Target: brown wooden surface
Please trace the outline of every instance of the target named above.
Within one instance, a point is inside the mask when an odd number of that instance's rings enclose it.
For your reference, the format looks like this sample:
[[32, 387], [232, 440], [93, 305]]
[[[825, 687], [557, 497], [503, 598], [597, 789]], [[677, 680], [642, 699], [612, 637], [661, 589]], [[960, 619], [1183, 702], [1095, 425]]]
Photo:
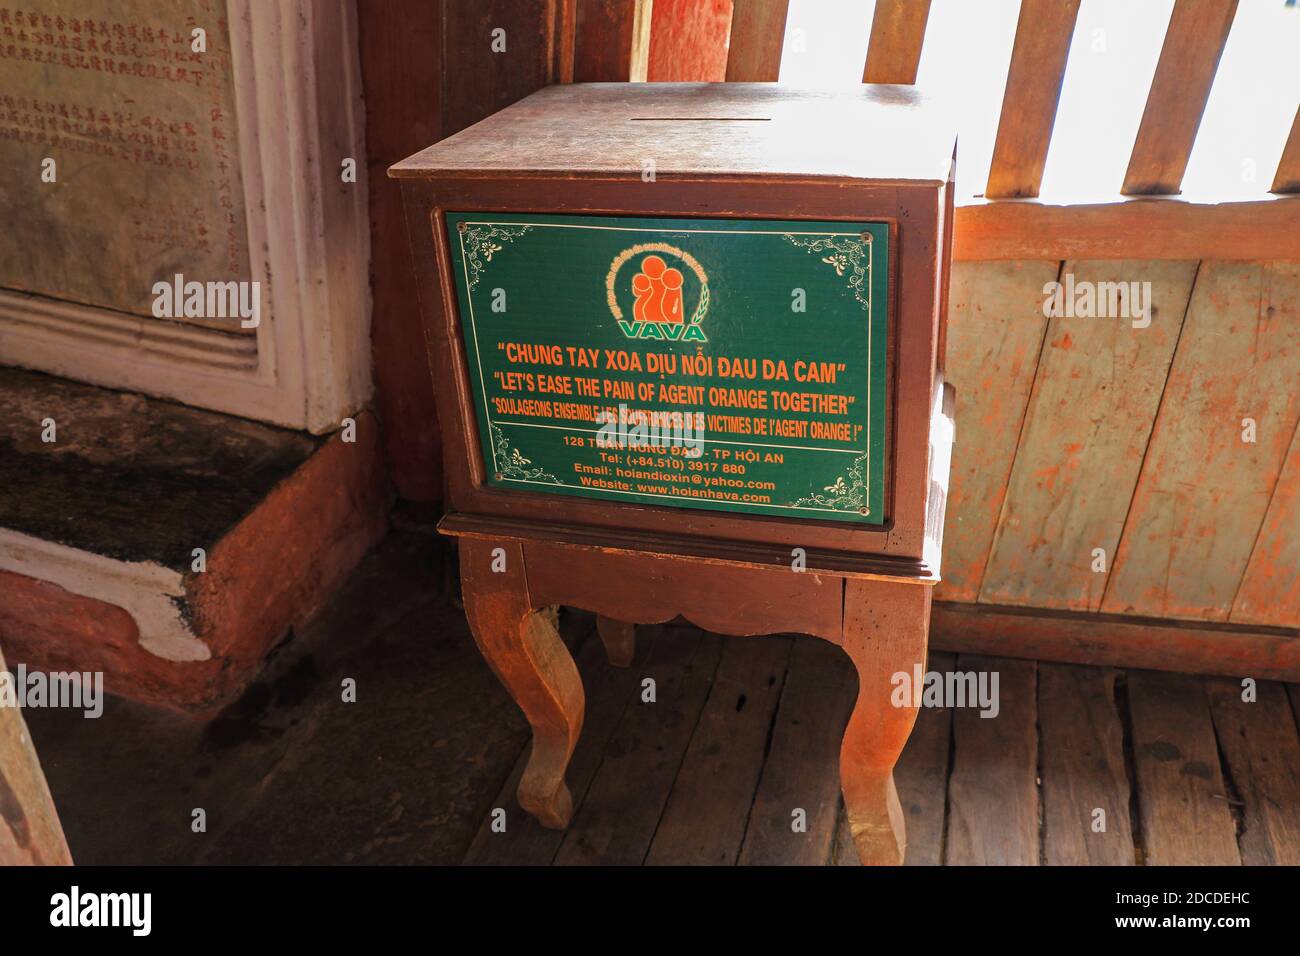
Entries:
[[[37, 756], [27, 732], [21, 709], [10, 705], [0, 706], [0, 866], [33, 865], [70, 865], [72, 861], [60, 821]], [[9, 678], [4, 658], [0, 653], [0, 673]]]
[[865, 83], [914, 84], [916, 80], [931, 0], [876, 0], [863, 77]]
[[[528, 562], [530, 591], [536, 603], [581, 607], [616, 620], [659, 623], [684, 615], [696, 625], [722, 633], [763, 634], [800, 631], [838, 642], [841, 630], [844, 584], [839, 578], [788, 570], [752, 570], [582, 548], [564, 547], [529, 541], [524, 546]], [[639, 587], [610, 587], [609, 581], [645, 583]]]
[[1237, 0], [1182, 0], [1175, 2], [1121, 191], [1126, 195], [1178, 193], [1237, 6]]
[[1077, 282], [1151, 282], [1151, 322], [1148, 328], [1134, 328], [1131, 319], [1059, 316], [1050, 321], [1022, 433], [980, 593], [980, 602], [1096, 611], [1109, 576], [1093, 570], [1093, 549], [1103, 549], [1111, 576], [1121, 566], [1116, 551], [1179, 334], [1197, 266], [1195, 262], [1114, 262], [1067, 262], [1062, 269], [1062, 283], [1072, 274]]
[[1071, 42], [1079, 9], [1079, 0], [1022, 0], [989, 176], [985, 194], [988, 198], [1033, 197], [1038, 195], [1049, 147]]
[[[636, 865], [645, 862], [677, 776], [711, 690], [724, 644], [721, 638], [685, 628], [661, 628], [645, 665], [635, 672], [636, 682], [628, 696], [628, 703], [603, 755], [582, 807], [565, 835], [555, 862], [561, 864], [591, 864]], [[655, 681], [655, 703], [644, 701], [644, 680]]]
[[1067, 205], [1041, 202], [974, 202], [957, 207], [953, 255], [956, 260], [1041, 259], [1203, 259], [1226, 260], [1300, 259], [1300, 230], [1294, 225], [1300, 216], [1300, 197], [1241, 202], [1197, 203], [1174, 199], [1122, 199], [1107, 203]]
[[[1245, 572], [1300, 417], [1300, 392], [1296, 388], [1296, 357], [1300, 352], [1300, 263], [1205, 263], [1201, 267], [1151, 438], [1102, 607], [1107, 612], [1226, 621]], [[1257, 422], [1256, 442], [1242, 442], [1242, 420], [1249, 416]]]
[[1240, 844], [1242, 862], [1247, 865], [1300, 865], [1300, 808], [1293, 796], [1300, 788], [1300, 739], [1284, 685], [1260, 681], [1255, 688], [1255, 700], [1244, 701], [1242, 681], [1220, 679], [1205, 681], [1218, 742], [1226, 767], [1242, 805]]
[[936, 601], [933, 611], [932, 645], [938, 649], [1105, 666], [1167, 670], [1193, 674], [1237, 675], [1248, 672], [1262, 679], [1300, 681], [1300, 629], [1241, 626], [1029, 608]]
[[1220, 767], [1213, 724], [1201, 680], [1187, 676], [1133, 670], [1127, 677], [1144, 863], [1151, 865], [1201, 864], [1235, 865], [1241, 862], [1229, 800], [1233, 798], [1225, 786]]
[[732, 0], [653, 0], [646, 79], [651, 82], [720, 82], [725, 79], [728, 55], [727, 45], [732, 16]]
[[[418, 319], [418, 295], [398, 186], [385, 176], [387, 167], [401, 158], [473, 123], [529, 93], [572, 72], [571, 8], [573, 0], [478, 0], [474, 3], [360, 0], [357, 13], [361, 65], [366, 104], [367, 185], [371, 226], [372, 341], [377, 411], [383, 426], [385, 450], [393, 482], [402, 498], [434, 502], [442, 497], [442, 460], [432, 384]], [[490, 47], [492, 29], [506, 30], [508, 54], [493, 54]]]
[[[1039, 802], [1036, 780], [1038, 741], [1036, 722], [1036, 664], [962, 654], [957, 659], [957, 670], [965, 672], [999, 672], [999, 716], [985, 719], [975, 707], [958, 708], [953, 718], [954, 756], [948, 791], [949, 809], [946, 861], [956, 865], [1037, 865], [1040, 861], [1038, 828]], [[993, 817], [1003, 821], [998, 827], [988, 825]]]
[[[1025, 715], [1024, 696], [993, 720], [943, 708], [923, 707], [894, 773], [907, 828], [909, 865], [954, 864], [970, 856], [955, 824], [972, 787], [984, 788], [987, 811], [971, 820], [979, 847], [1023, 845], [1025, 820], [1007, 800], [1004, 780], [1011, 776], [1026, 795], [1033, 786], [1034, 761], [1023, 754], [1009, 761], [1004, 739], [1014, 723], [1021, 741], [1036, 721], [1042, 811], [1032, 841], [1047, 863], [1147, 862], [1142, 829], [1128, 830], [1129, 803], [1138, 821], [1144, 819], [1143, 801], [1151, 794], [1163, 813], [1186, 817], [1192, 809], [1169, 801], [1166, 790], [1141, 787], [1122, 749], [1124, 739], [1136, 740], [1131, 683], [1134, 672], [1039, 664], [1036, 692]], [[563, 619], [571, 640], [589, 633], [577, 654], [588, 693], [587, 721], [567, 777], [578, 808], [567, 832], [550, 831], [521, 816], [513, 795], [520, 767], [499, 793], [482, 799], [484, 825], [466, 858], [466, 863], [640, 864], [668, 834], [658, 827], [664, 809], [675, 796], [679, 769], [696, 733], [705, 729], [699, 717], [714, 690], [723, 649], [735, 644], [737, 660], [754, 639], [718, 637], [684, 625], [644, 626], [636, 663], [628, 670], [607, 666], [590, 616], [566, 612]], [[735, 759], [717, 763], [732, 812], [743, 820], [745, 836], [739, 864], [856, 864], [856, 854], [842, 811], [833, 847], [829, 846], [828, 821], [817, 808], [828, 802], [832, 818], [838, 805], [840, 735], [855, 696], [856, 676], [847, 655], [814, 638], [795, 636], [783, 675], [772, 674], [783, 687], [768, 730], [767, 752], [750, 755], [760, 768]], [[1294, 752], [1300, 684], [1261, 684], [1258, 704], [1234, 704], [1226, 717], [1214, 693], [1240, 693], [1240, 682], [1189, 678], [1173, 705], [1200, 707], [1205, 722], [1204, 689], [1210, 688], [1214, 718], [1209, 746], [1220, 750], [1243, 822], [1241, 860], [1254, 863], [1262, 839], [1282, 859], [1299, 844], [1288, 831], [1300, 809]], [[970, 667], [972, 661], [932, 652], [926, 668], [940, 673]], [[724, 732], [751, 719], [733, 706], [716, 710]], [[507, 809], [507, 833], [487, 833], [492, 807]], [[809, 809], [806, 835], [790, 830], [792, 808]], [[641, 703], [641, 681], [648, 676], [656, 680], [657, 702]], [[1204, 856], [1193, 844], [1191, 862], [1205, 863], [1224, 846], [1212, 839]], [[1092, 809], [1107, 809], [1106, 833], [1092, 831]], [[1018, 663], [989, 657], [979, 664], [1007, 673]], [[747, 796], [740, 779], [755, 788]], [[1003, 683], [1003, 704], [1012, 701]], [[963, 726], [954, 737], [954, 716]], [[1036, 849], [1024, 855], [1039, 862]]]
[[774, 82], [778, 80], [788, 11], [788, 0], [733, 0], [733, 4], [725, 79], [730, 82]]
[[1125, 763], [1122, 720], [1117, 704], [1116, 687], [1117, 671], [1041, 663], [1037, 664], [1043, 830], [1043, 862], [1048, 865], [1134, 865], [1134, 838], [1130, 822], [1130, 789]]
[[[783, 87], [757, 83], [692, 84], [688, 83], [623, 84], [594, 82], [546, 88], [479, 124], [392, 165], [389, 174], [402, 179], [430, 179], [489, 174], [510, 180], [545, 173], [584, 176], [631, 176], [639, 182], [645, 158], [655, 159], [657, 176], [809, 176], [944, 186], [948, 177], [954, 142], [950, 117], [919, 91], [864, 86], [826, 90]], [[690, 131], [690, 150], [664, 150], [665, 130], [684, 129]], [[888, 126], [890, 137], [869, 137], [870, 129]], [[641, 198], [636, 211], [650, 212], [647, 203], [663, 201]], [[533, 196], [535, 206], [554, 206], [554, 202]]]
[[790, 637], [767, 637], [725, 643], [710, 693], [691, 738], [645, 862], [652, 865], [729, 865], [737, 862], [745, 835], [747, 815], [760, 779], [768, 736], [780, 699], [791, 650]]
[[1241, 624], [1294, 625], [1300, 604], [1300, 536], [1294, 532], [1300, 525], [1300, 426], [1298, 426], [1289, 451], [1273, 489], [1268, 511], [1261, 526], [1244, 575], [1235, 595], [1230, 621]]
[[[939, 865], [943, 862], [946, 818], [946, 785], [950, 771], [953, 707], [925, 707], [919, 710], [911, 736], [895, 770], [895, 779], [907, 826], [907, 865]], [[941, 674], [956, 670], [957, 658], [950, 654], [930, 652], [925, 670]], [[842, 850], [856, 862], [858, 857], [850, 842]]]
[[[836, 734], [822, 731], [846, 726], [855, 692], [855, 674], [842, 651], [822, 641], [794, 639], [778, 712], [772, 724], [771, 738], [753, 800], [739, 861], [743, 865], [822, 865], [830, 857], [841, 801], [838, 777], [820, 772], [838, 761]], [[802, 810], [804, 829], [795, 830], [795, 813]]]
[[601, 616], [597, 619], [597, 628], [599, 636], [605, 648], [609, 662], [614, 666], [625, 667], [630, 665], [635, 655], [636, 639], [636, 625]]
[[1273, 193], [1300, 193], [1300, 108], [1298, 108], [1275, 173], [1271, 188]]
[[940, 600], [973, 601], [978, 597], [1013, 464], [1048, 322], [1042, 311], [1044, 285], [1057, 280], [1061, 265], [1055, 261], [1013, 261], [954, 265], [951, 275], [951, 302], [947, 343], [947, 376], [956, 389], [956, 426], [958, 441], [954, 444], [950, 492], [944, 536], [943, 578], [935, 595]]
[[652, 5], [652, 0], [576, 0], [575, 55], [573, 81], [579, 83], [645, 81], [647, 77]]

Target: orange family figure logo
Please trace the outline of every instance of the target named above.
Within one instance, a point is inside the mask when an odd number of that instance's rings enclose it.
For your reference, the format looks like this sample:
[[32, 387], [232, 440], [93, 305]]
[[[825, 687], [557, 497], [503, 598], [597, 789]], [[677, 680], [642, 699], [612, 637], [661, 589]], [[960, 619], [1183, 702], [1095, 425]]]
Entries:
[[[621, 330], [627, 338], [706, 342], [707, 338], [701, 325], [709, 306], [708, 276], [693, 255], [667, 243], [645, 243], [623, 250], [613, 261], [606, 279], [607, 302]], [[687, 313], [687, 272], [693, 275], [698, 284], [694, 311]], [[626, 317], [619, 303], [619, 293], [628, 291], [632, 297], [632, 316]], [[629, 277], [620, 281], [621, 274]]]

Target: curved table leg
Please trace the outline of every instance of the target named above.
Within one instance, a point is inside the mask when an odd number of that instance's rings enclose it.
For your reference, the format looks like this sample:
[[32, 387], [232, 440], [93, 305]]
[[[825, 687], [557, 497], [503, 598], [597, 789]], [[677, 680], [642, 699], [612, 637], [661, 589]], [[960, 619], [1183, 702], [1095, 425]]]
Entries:
[[892, 773], [916, 719], [916, 701], [909, 698], [902, 707], [895, 705], [893, 675], [906, 672], [910, 685], [917, 664], [924, 670], [932, 589], [926, 585], [852, 579], [846, 580], [843, 643], [859, 674], [859, 693], [841, 744], [841, 782], [848, 820], [860, 861], [864, 865], [895, 865], [903, 863], [906, 845], [905, 824]]
[[[582, 726], [585, 701], [581, 679], [572, 658], [547, 614], [532, 608], [526, 582], [522, 549], [518, 542], [494, 542], [461, 538], [459, 544], [463, 599], [470, 627], [479, 649], [525, 715], [533, 731], [532, 751], [518, 789], [519, 804], [543, 825], [558, 830], [566, 826], [573, 812], [572, 799], [563, 778]], [[499, 568], [504, 557], [504, 570], [493, 571], [494, 560]]]
[[635, 625], [599, 615], [597, 615], [597, 630], [604, 645], [609, 663], [616, 667], [627, 667], [631, 665], [635, 654]]

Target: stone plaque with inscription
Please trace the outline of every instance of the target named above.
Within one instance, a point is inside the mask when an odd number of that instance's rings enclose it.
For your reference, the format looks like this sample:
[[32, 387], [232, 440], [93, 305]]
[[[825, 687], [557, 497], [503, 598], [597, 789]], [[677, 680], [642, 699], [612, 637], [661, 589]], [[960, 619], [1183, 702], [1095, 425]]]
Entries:
[[[222, 0], [0, 0], [0, 170], [0, 207], [7, 212], [0, 234], [0, 287], [150, 318], [154, 283], [181, 274], [199, 282], [248, 280], [250, 271], [227, 8]], [[181, 319], [242, 333], [238, 318]]]

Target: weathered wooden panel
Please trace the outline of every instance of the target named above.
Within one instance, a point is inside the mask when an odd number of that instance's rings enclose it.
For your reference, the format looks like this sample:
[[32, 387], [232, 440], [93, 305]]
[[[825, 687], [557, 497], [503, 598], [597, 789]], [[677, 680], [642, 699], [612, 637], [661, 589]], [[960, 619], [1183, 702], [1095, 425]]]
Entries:
[[725, 79], [728, 56], [727, 42], [731, 24], [732, 0], [653, 0], [648, 55], [647, 80], [651, 82], [719, 82]]
[[976, 601], [1002, 504], [1048, 320], [1042, 311], [1043, 287], [1057, 279], [1060, 263], [1045, 261], [953, 263], [946, 354], [946, 375], [956, 389], [956, 435], [944, 532], [943, 579], [935, 596], [941, 600]]
[[1039, 192], [1079, 6], [1079, 0], [1022, 0], [997, 135], [985, 195], [990, 198], [1036, 197]]
[[1299, 107], [1277, 167], [1271, 189], [1275, 193], [1293, 193], [1300, 192], [1300, 109]]
[[[1094, 570], [1094, 549], [1103, 549], [1108, 570], [1119, 541], [1196, 272], [1196, 263], [1175, 261], [1133, 262], [1119, 260], [1067, 263], [1062, 274], [1067, 299], [1072, 273], [1076, 314], [1052, 317], [980, 596], [985, 603], [1096, 610], [1101, 603], [1107, 574]], [[1141, 305], [1149, 307], [1149, 319], [1115, 317], [1081, 318], [1083, 289], [1090, 289], [1115, 312], [1106, 284], [1142, 282]], [[1138, 299], [1130, 294], [1127, 311], [1131, 314]]]
[[725, 80], [735, 82], [770, 82], [778, 80], [788, 11], [788, 0], [734, 0]]
[[1122, 188], [1124, 195], [1178, 193], [1237, 6], [1237, 0], [1181, 0], [1175, 3]]
[[1144, 864], [1155, 865], [1235, 865], [1240, 863], [1235, 829], [1221, 772], [1214, 730], [1203, 684], [1200, 678], [1137, 670], [1127, 674]]
[[612, 82], [645, 81], [647, 77], [652, 0], [577, 0], [573, 76], [575, 82]]
[[786, 637], [728, 639], [708, 699], [691, 739], [645, 862], [653, 865], [734, 864], [739, 854], [750, 807], [757, 785], [771, 723], [784, 683], [793, 639]]
[[1244, 865], [1300, 865], [1300, 741], [1284, 684], [1258, 682], [1254, 701], [1243, 700], [1243, 687], [1238, 680], [1206, 680], [1206, 686], [1220, 750], [1242, 804], [1243, 826], [1239, 841]]
[[1195, 674], [1239, 675], [1246, 672], [1264, 680], [1300, 680], [1300, 631], [1274, 628], [1251, 631], [1212, 622], [1192, 622], [1099, 614], [1094, 612], [1047, 610], [964, 603], [934, 602], [929, 646], [933, 649], [1117, 667], [1169, 670]]
[[[838, 768], [841, 737], [856, 699], [857, 679], [853, 665], [841, 649], [824, 641], [800, 637], [794, 642], [787, 676], [758, 787], [751, 810], [739, 861], [743, 865], [822, 865], [829, 859], [841, 799]], [[803, 811], [803, 828], [795, 830], [796, 811]]]
[[[722, 650], [722, 638], [693, 629], [662, 628], [648, 661], [625, 672], [634, 678], [628, 690], [628, 706], [614, 734], [603, 747], [598, 769], [555, 857], [558, 864], [596, 863], [605, 865], [640, 864], [645, 859], [688, 746], [710, 692]], [[642, 701], [642, 680], [654, 679], [656, 698], [654, 703]], [[640, 633], [652, 630], [642, 626]]]
[[866, 83], [915, 84], [930, 7], [930, 0], [876, 0], [863, 79]]
[[[947, 707], [924, 707], [919, 710], [916, 723], [895, 769], [895, 781], [906, 822], [907, 847], [905, 861], [907, 865], [942, 865], [943, 859], [947, 789], [952, 734], [953, 710]], [[926, 669], [941, 674], [951, 672], [958, 666], [955, 655], [930, 652]]]
[[[1226, 620], [1260, 532], [1278, 476], [1300, 419], [1300, 391], [1296, 387], [1297, 360], [1300, 356], [1300, 263], [1206, 263], [1202, 264], [1164, 396], [1102, 606], [1108, 612], [1216, 620]], [[1245, 418], [1255, 421], [1255, 442], [1243, 441]], [[1294, 623], [1300, 608], [1291, 608]]]
[[1274, 486], [1268, 508], [1243, 578], [1234, 600], [1230, 618], [1233, 623], [1295, 626], [1300, 623], [1300, 533], [1296, 533], [1300, 526], [1300, 426], [1298, 426], [1288, 455]]
[[72, 863], [61, 825], [19, 707], [14, 702], [15, 690], [3, 659], [0, 655], [0, 677], [9, 700], [0, 699], [0, 866], [21, 865], [68, 865]]
[[1122, 722], [1116, 703], [1115, 687], [1118, 674], [1112, 670], [1040, 663], [1038, 667], [1038, 717], [1041, 736], [1044, 862], [1050, 865], [1133, 865], [1135, 861], [1133, 837], [1130, 820], [1130, 786], [1125, 765]]
[[949, 811], [946, 859], [948, 865], [1037, 865], [1040, 861], [1038, 830], [1039, 802], [1036, 780], [1038, 743], [1035, 663], [962, 655], [956, 664], [959, 671], [999, 672], [999, 711], [996, 717], [981, 717], [979, 709], [969, 706], [956, 709], [953, 721], [953, 767], [948, 789]]

